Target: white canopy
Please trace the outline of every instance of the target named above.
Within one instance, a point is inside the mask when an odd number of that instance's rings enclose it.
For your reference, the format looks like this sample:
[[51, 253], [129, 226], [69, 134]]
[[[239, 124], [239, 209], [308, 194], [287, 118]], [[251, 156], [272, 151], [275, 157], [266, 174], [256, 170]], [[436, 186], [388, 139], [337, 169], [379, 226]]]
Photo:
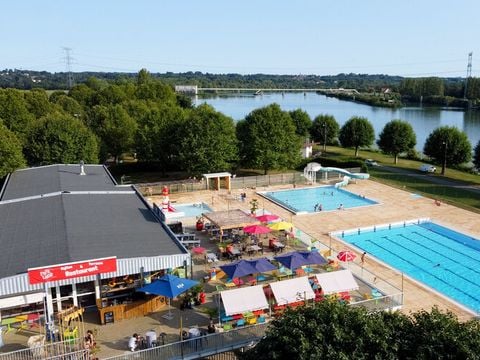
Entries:
[[221, 296], [225, 310], [226, 316], [230, 315], [244, 313], [244, 312], [265, 309], [269, 307], [268, 303], [261, 285], [252, 286], [230, 290], [222, 291]]
[[278, 305], [284, 305], [290, 303], [301, 301], [307, 299], [313, 299], [315, 295], [309, 282], [306, 276], [270, 283], [273, 294]]
[[349, 270], [340, 270], [336, 271], [318, 274], [316, 275], [318, 282], [322, 288], [324, 294], [328, 294], [341, 292], [346, 291], [356, 290], [360, 287]]

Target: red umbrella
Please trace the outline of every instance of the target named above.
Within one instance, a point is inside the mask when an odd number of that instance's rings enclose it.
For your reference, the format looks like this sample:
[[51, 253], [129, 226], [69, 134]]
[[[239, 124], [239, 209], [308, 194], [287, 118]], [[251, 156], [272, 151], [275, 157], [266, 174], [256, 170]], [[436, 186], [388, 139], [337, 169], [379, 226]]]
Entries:
[[194, 247], [192, 250], [193, 253], [196, 254], [202, 254], [207, 250], [203, 247], [199, 246], [198, 247]]
[[245, 233], [254, 234], [265, 234], [271, 232], [271, 229], [267, 227], [260, 225], [251, 225], [243, 228], [243, 230]]
[[272, 214], [264, 214], [266, 215], [257, 216], [256, 219], [264, 223], [266, 223], [274, 221], [279, 219], [280, 217], [276, 215]]
[[337, 257], [340, 261], [345, 262], [350, 262], [356, 259], [356, 254], [353, 252], [349, 250], [343, 250], [338, 253]]

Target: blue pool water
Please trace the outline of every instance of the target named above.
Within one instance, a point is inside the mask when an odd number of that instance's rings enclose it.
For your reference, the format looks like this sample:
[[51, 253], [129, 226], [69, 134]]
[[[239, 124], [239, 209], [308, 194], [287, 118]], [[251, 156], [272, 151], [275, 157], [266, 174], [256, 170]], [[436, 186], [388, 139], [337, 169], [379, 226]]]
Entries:
[[203, 213], [210, 212], [212, 212], [212, 209], [206, 204], [202, 202], [203, 203], [181, 204], [172, 204], [172, 206], [175, 210], [179, 212], [182, 212], [186, 215], [183, 217], [194, 217], [199, 216]]
[[343, 240], [363, 250], [402, 272], [453, 299], [476, 312], [480, 311], [480, 244], [479, 240], [431, 222], [387, 228], [377, 226], [376, 231], [355, 231], [336, 234]]
[[333, 186], [317, 187], [267, 192], [261, 194], [266, 197], [295, 213], [304, 212], [313, 213], [315, 205], [320, 204], [323, 211], [337, 210], [341, 203], [345, 209], [375, 204], [376, 202], [358, 195], [342, 189], [338, 189]]

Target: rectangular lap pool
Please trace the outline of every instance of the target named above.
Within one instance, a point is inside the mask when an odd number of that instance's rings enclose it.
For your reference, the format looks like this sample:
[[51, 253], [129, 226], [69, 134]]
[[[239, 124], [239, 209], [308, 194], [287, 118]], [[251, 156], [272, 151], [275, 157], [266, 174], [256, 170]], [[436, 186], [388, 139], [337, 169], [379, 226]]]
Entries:
[[403, 272], [412, 278], [451, 298], [457, 302], [476, 312], [480, 312], [480, 241], [476, 239], [426, 220], [417, 220], [413, 222], [393, 225], [379, 226], [367, 229], [350, 230], [331, 234], [351, 244], [393, 267]]
[[316, 187], [288, 190], [283, 190], [267, 192], [259, 192], [259, 194], [265, 197], [290, 211], [296, 213], [312, 213], [316, 211], [329, 211], [338, 209], [341, 204], [344, 209], [370, 205], [378, 203], [364, 197], [333, 186], [322, 186]]
[[203, 213], [210, 212], [212, 212], [212, 210], [206, 203], [200, 202], [201, 203], [181, 204], [172, 204], [172, 206], [176, 212], [183, 212], [184, 214], [183, 218], [184, 217], [195, 217], [199, 216]]

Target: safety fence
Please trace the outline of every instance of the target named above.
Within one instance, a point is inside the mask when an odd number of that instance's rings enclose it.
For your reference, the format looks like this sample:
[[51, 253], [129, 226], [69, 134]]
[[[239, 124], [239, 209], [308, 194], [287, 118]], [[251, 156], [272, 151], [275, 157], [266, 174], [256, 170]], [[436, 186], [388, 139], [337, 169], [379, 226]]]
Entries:
[[0, 360], [38, 360], [40, 359], [45, 360], [49, 359], [68, 360], [72, 359], [87, 360], [90, 358], [90, 354], [88, 350], [83, 349], [78, 339], [70, 339], [66, 341], [44, 343], [40, 337], [37, 341], [29, 343], [30, 348], [4, 353], [0, 353]]
[[[255, 189], [261, 187], [284, 185], [302, 185], [308, 183], [302, 172], [285, 173], [267, 175], [247, 176], [243, 177], [231, 176], [231, 190], [236, 190], [250, 188]], [[148, 183], [136, 184], [136, 186], [144, 196], [161, 195], [163, 186], [168, 186], [170, 193], [180, 193], [207, 190], [213, 190], [208, 188], [205, 179], [189, 179], [180, 181], [169, 181], [153, 183]], [[343, 178], [343, 175], [336, 172], [325, 172], [316, 178], [318, 183], [325, 182], [332, 180]], [[352, 172], [359, 172], [360, 168], [352, 168], [344, 170]], [[225, 187], [225, 185], [222, 181], [220, 186]], [[213, 181], [210, 185], [213, 186]]]
[[138, 360], [175, 359], [196, 359], [241, 348], [247, 348], [256, 344], [265, 334], [267, 328], [267, 324], [258, 324], [251, 326], [236, 328], [226, 332], [217, 333], [205, 335], [148, 349], [127, 353], [117, 356], [106, 358], [109, 360], [125, 360], [134, 359]]

